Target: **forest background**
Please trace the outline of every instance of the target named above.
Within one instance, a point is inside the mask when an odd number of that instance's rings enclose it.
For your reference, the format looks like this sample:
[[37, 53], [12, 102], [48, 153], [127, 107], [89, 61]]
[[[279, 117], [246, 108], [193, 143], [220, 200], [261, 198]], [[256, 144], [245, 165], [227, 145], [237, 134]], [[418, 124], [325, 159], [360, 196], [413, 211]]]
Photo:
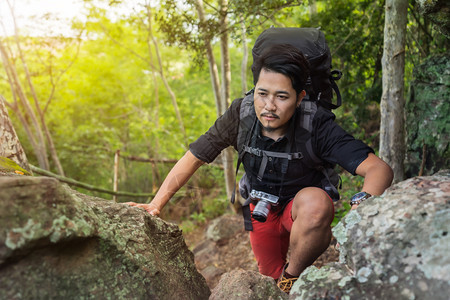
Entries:
[[[380, 101], [382, 94], [382, 66], [385, 1], [359, 0], [289, 1], [285, 0], [257, 1], [143, 0], [127, 1], [79, 0], [83, 7], [81, 16], [65, 22], [56, 15], [49, 14], [35, 20], [36, 25], [71, 26], [70, 34], [49, 28], [37, 35], [21, 28], [19, 23], [7, 24], [2, 20], [3, 29], [12, 24], [14, 34], [4, 33], [0, 39], [2, 62], [0, 70], [0, 94], [4, 99], [14, 126], [31, 164], [40, 168], [101, 189], [112, 190], [114, 185], [115, 156], [119, 176], [116, 181], [118, 190], [145, 196], [115, 196], [116, 201], [148, 202], [176, 160], [184, 154], [190, 144], [208, 129], [234, 98], [242, 97], [252, 86], [251, 67], [251, 47], [259, 34], [268, 27], [321, 27], [333, 55], [333, 67], [342, 71], [344, 75], [338, 83], [343, 99], [342, 107], [334, 111], [338, 122], [343, 128], [378, 151], [380, 136]], [[224, 173], [234, 172], [235, 157], [223, 155], [215, 163], [202, 167], [162, 212], [162, 218], [179, 223], [185, 231], [235, 208], [229, 205], [230, 176], [224, 181]], [[430, 55], [447, 50], [447, 41], [415, 9], [415, 1], [409, 1], [405, 53], [405, 92], [409, 87], [414, 69]], [[347, 199], [361, 188], [362, 181], [340, 169], [343, 180], [342, 198]], [[84, 193], [110, 199], [110, 194], [72, 186]], [[350, 208], [342, 202], [337, 210], [337, 221]], [[7, 2], [9, 13], [14, 14], [14, 0], [1, 0]]]

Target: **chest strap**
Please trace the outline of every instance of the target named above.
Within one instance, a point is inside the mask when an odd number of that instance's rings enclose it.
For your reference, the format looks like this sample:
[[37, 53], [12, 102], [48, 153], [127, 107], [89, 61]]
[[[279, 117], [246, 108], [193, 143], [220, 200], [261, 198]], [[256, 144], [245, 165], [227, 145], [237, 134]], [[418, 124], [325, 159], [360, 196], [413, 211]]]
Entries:
[[[262, 181], [263, 176], [269, 159], [269, 157], [283, 158], [288, 160], [288, 161], [296, 159], [302, 159], [304, 155], [300, 152], [292, 153], [277, 152], [262, 150], [257, 148], [251, 147], [244, 145], [244, 152], [246, 152], [259, 157], [262, 157], [262, 161], [259, 169], [257, 177], [258, 181]], [[287, 164], [282, 164], [282, 172], [284, 175], [287, 171]]]

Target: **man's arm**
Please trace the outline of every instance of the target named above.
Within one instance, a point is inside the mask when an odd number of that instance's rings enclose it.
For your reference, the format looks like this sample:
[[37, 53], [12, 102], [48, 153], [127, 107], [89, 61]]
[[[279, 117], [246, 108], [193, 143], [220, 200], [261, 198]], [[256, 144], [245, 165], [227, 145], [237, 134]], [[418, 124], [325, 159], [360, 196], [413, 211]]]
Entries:
[[[365, 178], [362, 190], [363, 191], [372, 195], [380, 195], [391, 185], [393, 178], [393, 172], [390, 166], [382, 160], [375, 155], [371, 153], [369, 153], [368, 157], [358, 166], [355, 173]], [[357, 205], [355, 205], [351, 208], [356, 208]]]
[[171, 170], [162, 184], [160, 188], [155, 196], [152, 201], [148, 204], [142, 204], [131, 202], [127, 202], [129, 205], [143, 208], [152, 215], [159, 215], [162, 209], [176, 192], [184, 185], [197, 170], [201, 166], [205, 163], [196, 157], [188, 150], [185, 154], [175, 165]]

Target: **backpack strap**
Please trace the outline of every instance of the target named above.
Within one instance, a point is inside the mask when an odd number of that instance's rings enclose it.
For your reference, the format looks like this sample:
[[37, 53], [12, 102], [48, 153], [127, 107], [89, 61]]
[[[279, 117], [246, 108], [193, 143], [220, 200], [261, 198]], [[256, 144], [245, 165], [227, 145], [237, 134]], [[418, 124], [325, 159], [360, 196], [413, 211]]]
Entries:
[[326, 99], [321, 99], [320, 96], [320, 92], [317, 98], [317, 100], [321, 105], [329, 110], [331, 110], [336, 109], [340, 107], [342, 103], [342, 99], [339, 88], [335, 81], [339, 80], [342, 76], [342, 72], [339, 70], [332, 70], [329, 78], [332, 90], [334, 90], [336, 94], [337, 100], [336, 104], [332, 104], [331, 100], [327, 101]]
[[[253, 104], [253, 98], [254, 88], [247, 92], [241, 103], [240, 111], [239, 126], [237, 141], [238, 158], [236, 166], [235, 178], [237, 178], [238, 171], [244, 155], [243, 146], [248, 145], [251, 135], [256, 123], [256, 115], [254, 111]], [[230, 200], [233, 205], [235, 201], [236, 183], [236, 179], [235, 182], [231, 198]]]
[[[326, 187], [331, 190], [333, 195], [339, 195], [337, 187], [333, 182], [337, 180], [331, 180], [330, 173], [330, 168], [325, 166], [322, 160], [317, 156], [313, 150], [312, 143], [312, 138], [309, 138], [305, 144], [306, 149], [308, 157], [315, 163], [315, 169], [321, 172], [325, 177], [327, 182], [332, 184], [327, 184]], [[312, 133], [313, 125], [313, 120], [318, 108], [315, 101], [310, 101], [307, 97], [301, 102], [301, 106], [302, 112], [300, 115], [301, 120], [300, 122], [301, 126], [309, 132]], [[340, 106], [340, 101], [341, 97], [338, 89], [337, 88], [338, 102], [338, 106]], [[338, 175], [338, 180], [337, 185], [341, 185], [341, 180]], [[332, 83], [337, 87], [337, 86], [332, 79]], [[332, 200], [338, 200], [337, 198]]]
[[[254, 88], [247, 93], [241, 103], [240, 111], [239, 128], [237, 140], [238, 159], [237, 161], [235, 175], [235, 182], [231, 198], [231, 202], [233, 205], [235, 201], [236, 187], [236, 180], [240, 165], [241, 165], [243, 157], [246, 152], [244, 150], [244, 146], [248, 145], [250, 141], [257, 120], [253, 105], [253, 98]], [[249, 205], [252, 199], [249, 197], [242, 206], [242, 212], [244, 220], [244, 226], [246, 231], [252, 231], [253, 227], [251, 221], [251, 214]]]
[[[301, 107], [300, 122], [301, 126], [310, 133], [312, 134], [313, 124], [313, 120], [318, 108], [315, 101], [310, 101], [307, 95], [301, 103]], [[316, 156], [313, 150], [312, 143], [312, 139], [308, 138], [305, 145], [307, 154], [312, 161], [317, 165], [322, 165], [322, 160]]]

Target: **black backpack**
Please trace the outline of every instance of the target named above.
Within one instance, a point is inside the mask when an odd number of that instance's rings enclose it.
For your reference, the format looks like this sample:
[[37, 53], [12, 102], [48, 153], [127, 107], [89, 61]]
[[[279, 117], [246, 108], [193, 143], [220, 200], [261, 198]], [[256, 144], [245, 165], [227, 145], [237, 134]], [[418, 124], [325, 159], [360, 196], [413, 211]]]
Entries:
[[[341, 105], [341, 97], [338, 87], [335, 82], [343, 75], [340, 71], [331, 69], [331, 54], [322, 32], [315, 28], [271, 28], [264, 31], [257, 39], [252, 51], [254, 61], [261, 54], [262, 50], [275, 44], [291, 44], [301, 51], [310, 64], [310, 77], [305, 88], [307, 93], [301, 103], [300, 110], [300, 125], [311, 134], [313, 120], [319, 105], [329, 110], [337, 108]], [[249, 146], [256, 120], [253, 104], [253, 88], [242, 101], [240, 111], [240, 122], [237, 143], [237, 147], [239, 154], [236, 169], [236, 176], [245, 153], [267, 157], [274, 156], [284, 158], [288, 161], [294, 159], [302, 159], [305, 155], [315, 164], [315, 168], [324, 174], [322, 186], [332, 197], [334, 201], [339, 200], [338, 187], [340, 183], [340, 179], [333, 166], [326, 163], [316, 156], [312, 147], [311, 138], [306, 139], [306, 153], [276, 153], [253, 148]], [[240, 191], [247, 200], [243, 207], [243, 211], [246, 230], [252, 230], [249, 207], [250, 200], [242, 188], [245, 177], [240, 182]], [[338, 97], [335, 105], [332, 101], [333, 89]], [[260, 166], [259, 174], [264, 173], [265, 165]], [[234, 203], [235, 197], [234, 191], [230, 202]]]
[[[264, 49], [275, 44], [289, 44], [300, 50], [308, 61], [310, 65], [310, 77], [306, 87], [307, 97], [318, 104], [330, 110], [338, 108], [341, 104], [341, 96], [338, 87], [335, 82], [341, 78], [342, 72], [338, 70], [332, 70], [331, 58], [331, 54], [323, 33], [317, 28], [272, 28], [266, 30], [259, 35], [252, 50], [253, 60], [259, 57]], [[333, 89], [337, 96], [337, 104], [332, 104], [333, 93]]]

